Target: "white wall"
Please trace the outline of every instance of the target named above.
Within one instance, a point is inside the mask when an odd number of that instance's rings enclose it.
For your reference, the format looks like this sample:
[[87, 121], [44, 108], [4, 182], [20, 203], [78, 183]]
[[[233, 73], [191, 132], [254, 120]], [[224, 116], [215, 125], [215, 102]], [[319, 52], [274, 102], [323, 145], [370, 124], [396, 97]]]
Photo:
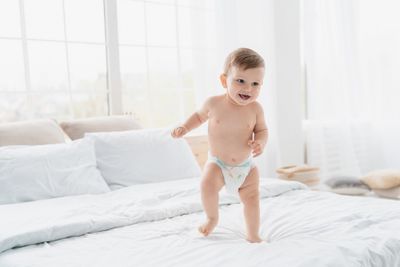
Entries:
[[277, 123], [279, 139], [279, 148], [281, 155], [281, 159], [280, 163], [283, 165], [296, 164], [300, 164], [304, 162], [304, 138], [302, 128], [303, 113], [302, 106], [302, 88], [301, 47], [300, 22], [300, 9], [301, 1], [295, 0], [274, 0], [275, 46], [276, 68], [276, 89]]

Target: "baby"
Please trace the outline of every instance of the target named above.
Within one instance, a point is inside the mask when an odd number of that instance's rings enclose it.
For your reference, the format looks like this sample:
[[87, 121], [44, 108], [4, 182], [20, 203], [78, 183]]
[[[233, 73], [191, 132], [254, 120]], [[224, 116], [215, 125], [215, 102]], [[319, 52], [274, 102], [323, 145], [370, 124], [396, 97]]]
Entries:
[[227, 191], [233, 194], [238, 194], [244, 206], [244, 214], [247, 231], [247, 241], [252, 242], [261, 242], [259, 235], [260, 214], [259, 207], [259, 172], [252, 159], [261, 154], [267, 142], [268, 132], [264, 117], [262, 106], [256, 101], [263, 83], [264, 73], [264, 60], [259, 54], [249, 48], [241, 48], [230, 53], [225, 62], [224, 71], [220, 76], [220, 82], [226, 90], [225, 94], [209, 97], [198, 111], [191, 115], [183, 125], [174, 129], [171, 134], [175, 138], [181, 137], [193, 129], [198, 127], [208, 120], [209, 157], [202, 174], [201, 191], [202, 204], [207, 217], [206, 222], [199, 227], [199, 231], [205, 236], [209, 235], [218, 224], [218, 193], [224, 185]]

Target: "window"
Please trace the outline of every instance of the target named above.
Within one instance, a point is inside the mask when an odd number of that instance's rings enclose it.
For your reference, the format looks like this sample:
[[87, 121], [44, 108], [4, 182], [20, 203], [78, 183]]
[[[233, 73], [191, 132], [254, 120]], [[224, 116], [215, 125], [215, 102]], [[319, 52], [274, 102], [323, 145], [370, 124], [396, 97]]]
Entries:
[[48, 117], [62, 119], [127, 113], [132, 114], [146, 127], [163, 127], [181, 120], [194, 111], [202, 95], [201, 89], [213, 87], [206, 74], [215, 66], [216, 36], [213, 23], [214, 17], [213, 1], [177, 0], [84, 0], [1, 0], [0, 5], [0, 70], [0, 121], [13, 121], [33, 118]]
[[107, 90], [104, 24], [104, 9], [102, 0], [89, 0], [84, 2], [76, 0], [28, 0], [20, 1], [6, 0], [0, 2], [0, 57], [4, 60], [0, 61], [0, 70], [3, 75], [0, 79], [0, 107], [2, 111], [0, 121], [8, 121], [42, 117], [65, 118], [107, 114]]
[[212, 1], [191, 1], [185, 0], [173, 1], [146, 1], [118, 0], [118, 23], [119, 55], [122, 89], [123, 112], [133, 114], [143, 125], [148, 127], [167, 126], [182, 120], [195, 110], [198, 91], [213, 85], [207, 83], [203, 73], [208, 66], [215, 66], [213, 54], [215, 53], [216, 39], [213, 25], [208, 22], [213, 21], [214, 13]]

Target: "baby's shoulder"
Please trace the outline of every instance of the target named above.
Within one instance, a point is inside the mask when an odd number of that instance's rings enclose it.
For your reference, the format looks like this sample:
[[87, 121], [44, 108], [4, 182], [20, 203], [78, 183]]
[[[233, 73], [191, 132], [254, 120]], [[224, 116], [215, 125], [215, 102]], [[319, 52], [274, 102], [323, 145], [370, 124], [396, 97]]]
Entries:
[[220, 103], [220, 102], [224, 101], [224, 95], [213, 95], [215, 96], [211, 96], [206, 99], [205, 103], [208, 105], [213, 106]]
[[209, 97], [208, 99], [210, 99], [210, 101], [223, 101], [225, 97], [225, 95], [223, 94], [221, 95], [214, 95]]
[[262, 106], [259, 102], [255, 101], [250, 104], [251, 109], [255, 111], [256, 113], [263, 112], [263, 110]]

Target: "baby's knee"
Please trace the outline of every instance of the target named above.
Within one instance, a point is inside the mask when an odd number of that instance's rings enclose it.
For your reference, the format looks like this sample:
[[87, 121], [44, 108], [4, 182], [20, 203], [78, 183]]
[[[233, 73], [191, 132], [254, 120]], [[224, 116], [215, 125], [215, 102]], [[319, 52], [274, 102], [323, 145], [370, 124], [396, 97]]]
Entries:
[[248, 204], [253, 205], [259, 202], [259, 194], [258, 190], [253, 190], [249, 192], [240, 192], [240, 196], [241, 200], [245, 205]]
[[212, 193], [218, 193], [218, 188], [216, 184], [212, 181], [209, 179], [203, 179], [201, 183], [201, 189], [203, 192]]

